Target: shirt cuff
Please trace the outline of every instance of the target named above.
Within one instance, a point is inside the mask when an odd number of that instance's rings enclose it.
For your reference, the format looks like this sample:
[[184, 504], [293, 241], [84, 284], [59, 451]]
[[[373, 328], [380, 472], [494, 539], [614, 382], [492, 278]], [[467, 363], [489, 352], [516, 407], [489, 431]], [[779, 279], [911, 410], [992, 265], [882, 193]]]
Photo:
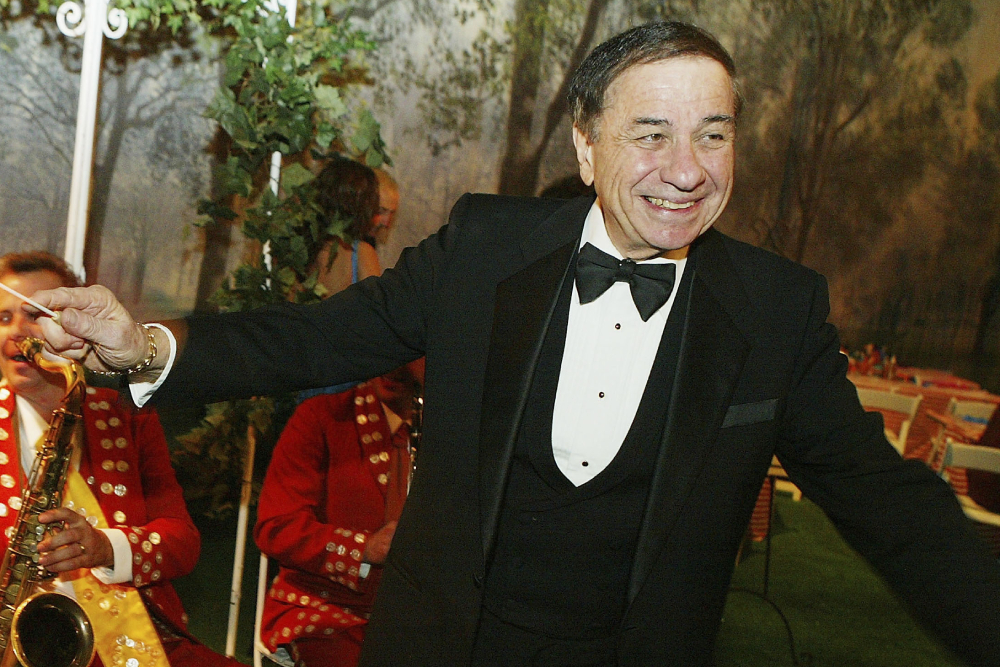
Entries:
[[109, 538], [114, 554], [114, 568], [104, 567], [92, 568], [91, 572], [101, 582], [107, 584], [119, 584], [131, 582], [132, 576], [132, 550], [126, 535], [121, 529], [111, 528], [107, 529], [99, 529]]
[[129, 380], [129, 388], [134, 404], [140, 408], [151, 398], [153, 394], [161, 385], [167, 377], [176, 357], [177, 345], [175, 337], [167, 327], [157, 323], [147, 323], [146, 327], [156, 328], [164, 332], [169, 342], [168, 359], [156, 380], [152, 382]]
[[371, 568], [371, 564], [364, 561], [359, 567], [359, 579], [365, 580], [369, 575]]

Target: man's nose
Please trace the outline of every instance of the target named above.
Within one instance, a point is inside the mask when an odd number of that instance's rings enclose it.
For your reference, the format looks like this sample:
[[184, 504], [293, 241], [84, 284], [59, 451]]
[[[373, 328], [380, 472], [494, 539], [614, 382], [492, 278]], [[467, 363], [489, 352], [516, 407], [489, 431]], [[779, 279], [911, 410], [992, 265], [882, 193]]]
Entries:
[[681, 191], [690, 192], [694, 190], [703, 183], [706, 177], [706, 172], [693, 145], [689, 142], [679, 141], [674, 143], [663, 151], [660, 173], [661, 180], [672, 185]]

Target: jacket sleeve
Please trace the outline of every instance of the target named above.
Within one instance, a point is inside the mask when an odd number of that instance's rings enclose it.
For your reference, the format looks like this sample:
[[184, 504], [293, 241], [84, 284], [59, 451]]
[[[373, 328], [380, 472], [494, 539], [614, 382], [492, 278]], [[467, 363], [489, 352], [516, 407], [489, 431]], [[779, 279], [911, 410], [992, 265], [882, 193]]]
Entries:
[[137, 587], [154, 584], [188, 574], [193, 570], [200, 554], [200, 535], [187, 510], [182, 491], [170, 461], [168, 446], [158, 417], [151, 411], [141, 411], [132, 417], [132, 436], [134, 445], [138, 447], [142, 490], [147, 520], [144, 525], [123, 525], [113, 526], [125, 532], [132, 550], [132, 582]]
[[[164, 384], [158, 388], [151, 401], [178, 403], [206, 402], [330, 386], [367, 380], [425, 355], [427, 320], [438, 284], [449, 271], [449, 261], [463, 232], [462, 225], [451, 223], [413, 248], [406, 248], [395, 267], [353, 285], [323, 301], [307, 305], [284, 303], [251, 311], [188, 318], [186, 342]], [[460, 219], [468, 207], [466, 196], [453, 209], [452, 220]]]
[[[354, 480], [345, 477], [337, 484], [328, 479], [330, 448], [354, 449], [350, 456], [359, 459], [355, 432], [350, 429], [353, 442], [329, 442], [329, 438], [347, 434], [345, 429], [323, 428], [331, 423], [326, 396], [304, 402], [297, 409], [283, 431], [271, 459], [260, 496], [254, 537], [261, 551], [278, 560], [283, 566], [321, 577], [355, 591], [364, 590], [365, 582], [360, 577], [360, 568], [369, 531], [378, 525], [385, 508], [377, 489], [354, 488]], [[326, 518], [325, 501], [329, 493], [353, 494], [352, 502], [359, 510], [352, 520], [345, 516]]]
[[809, 319], [802, 341], [795, 375], [789, 396], [777, 454], [792, 480], [825, 511], [849, 544], [871, 563], [910, 607], [914, 616], [971, 665], [1000, 665], [1000, 565], [988, 552], [962, 512], [950, 488], [921, 462], [902, 459], [884, 438], [881, 416], [863, 411], [852, 383], [846, 378], [847, 360], [841, 353], [835, 328], [826, 322], [829, 310], [825, 280], [817, 278]]

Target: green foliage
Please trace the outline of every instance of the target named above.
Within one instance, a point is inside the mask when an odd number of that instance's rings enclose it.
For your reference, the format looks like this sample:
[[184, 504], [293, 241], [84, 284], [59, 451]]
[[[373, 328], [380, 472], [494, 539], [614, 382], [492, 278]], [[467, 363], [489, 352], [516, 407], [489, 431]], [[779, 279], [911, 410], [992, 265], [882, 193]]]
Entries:
[[[365, 108], [353, 111], [344, 94], [352, 84], [363, 82], [363, 67], [356, 62], [374, 43], [344, 20], [335, 20], [327, 2], [315, 2], [302, 5], [293, 28], [283, 12], [267, 11], [268, 4], [259, 0], [205, 0], [203, 4], [216, 8], [210, 29], [232, 40], [225, 56], [225, 84], [205, 113], [217, 121], [231, 139], [230, 154], [216, 175], [217, 200], [202, 204], [201, 211], [220, 220], [231, 219], [234, 196], [256, 203], [243, 214], [243, 235], [258, 242], [256, 256], [238, 269], [214, 300], [223, 310], [244, 310], [293, 298], [303, 302], [320, 298], [310, 266], [324, 239], [331, 234], [344, 236], [345, 224], [323, 220], [316, 202], [309, 165], [313, 154], [332, 150], [357, 155], [373, 167], [387, 160], [377, 122]], [[280, 196], [272, 193], [268, 172], [274, 152], [283, 155]]]
[[277, 422], [275, 401], [269, 398], [217, 403], [207, 406], [205, 415], [197, 426], [186, 433], [175, 437], [176, 446], [172, 453], [172, 459], [185, 492], [185, 497], [192, 511], [214, 518], [224, 517], [236, 509], [248, 445], [248, 427], [252, 425], [259, 437], [258, 447], [273, 444], [274, 426]]

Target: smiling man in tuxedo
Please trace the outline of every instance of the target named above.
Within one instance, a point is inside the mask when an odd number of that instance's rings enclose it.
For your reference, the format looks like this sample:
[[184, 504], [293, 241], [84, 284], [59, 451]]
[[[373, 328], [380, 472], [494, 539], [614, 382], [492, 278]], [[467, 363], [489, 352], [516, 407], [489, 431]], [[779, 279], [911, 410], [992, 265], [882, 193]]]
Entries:
[[396, 267], [311, 307], [293, 305], [168, 323], [176, 341], [155, 328], [155, 345], [106, 290], [43, 292], [39, 302], [62, 311], [62, 329], [46, 321], [51, 346], [83, 356], [96, 369], [149, 369], [128, 379], [138, 401], [205, 400], [321, 386], [372, 377], [426, 353], [424, 444], [418, 469], [389, 554], [361, 662], [365, 665], [657, 665], [709, 665], [734, 560], [772, 455], [777, 454], [794, 482], [824, 509], [848, 541], [875, 566], [925, 623], [972, 665], [1000, 664], [1000, 569], [973, 536], [950, 490], [922, 464], [902, 460], [885, 440], [879, 417], [862, 411], [830, 323], [826, 281], [810, 270], [712, 230], [732, 191], [736, 125], [740, 104], [732, 59], [714, 37], [688, 23], [664, 22], [635, 27], [598, 46], [576, 73], [570, 92], [574, 141], [582, 178], [598, 195], [569, 201], [464, 195], [441, 231], [404, 253]]

